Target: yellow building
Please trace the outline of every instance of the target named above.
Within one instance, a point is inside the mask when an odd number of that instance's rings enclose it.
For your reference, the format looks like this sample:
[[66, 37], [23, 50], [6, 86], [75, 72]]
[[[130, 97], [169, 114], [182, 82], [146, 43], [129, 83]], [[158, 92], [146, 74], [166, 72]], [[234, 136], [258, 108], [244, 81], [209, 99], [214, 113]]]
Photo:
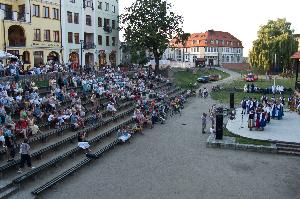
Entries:
[[300, 34], [294, 34], [294, 36], [298, 42], [298, 50], [300, 53]]
[[2, 0], [0, 4], [0, 35], [4, 35], [0, 39], [0, 49], [6, 51], [15, 55], [28, 66], [36, 66], [45, 63], [50, 60], [61, 62], [61, 32], [60, 9], [60, 0], [42, 1], [44, 0]]

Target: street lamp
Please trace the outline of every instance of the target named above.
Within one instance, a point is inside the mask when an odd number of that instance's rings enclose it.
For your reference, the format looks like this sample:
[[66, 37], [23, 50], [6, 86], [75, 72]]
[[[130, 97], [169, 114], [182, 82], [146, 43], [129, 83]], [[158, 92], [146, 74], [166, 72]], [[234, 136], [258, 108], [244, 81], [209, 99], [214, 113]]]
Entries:
[[80, 73], [82, 73], [82, 69], [83, 61], [82, 62], [83, 58], [83, 48], [84, 40], [80, 40]]

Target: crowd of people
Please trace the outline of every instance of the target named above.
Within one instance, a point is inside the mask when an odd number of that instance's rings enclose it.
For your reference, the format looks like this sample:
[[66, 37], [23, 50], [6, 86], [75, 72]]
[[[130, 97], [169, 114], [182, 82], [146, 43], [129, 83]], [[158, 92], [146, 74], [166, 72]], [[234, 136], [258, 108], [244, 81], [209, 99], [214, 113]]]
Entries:
[[[16, 82], [6, 82], [0, 84], [0, 144], [7, 149], [8, 157], [8, 161], [13, 161], [16, 154], [16, 141], [18, 137], [24, 140], [24, 147], [20, 148], [24, 154], [30, 154], [30, 148], [28, 139], [37, 134], [41, 133], [41, 125], [44, 124], [50, 128], [60, 128], [68, 123], [74, 131], [91, 124], [86, 124], [84, 118], [88, 115], [92, 116], [92, 126], [102, 119], [101, 109], [107, 110], [112, 117], [116, 114], [120, 101], [125, 99], [134, 101], [136, 105], [133, 117], [135, 118], [135, 124], [129, 128], [120, 129], [117, 136], [124, 141], [129, 139], [131, 134], [135, 132], [142, 132], [145, 126], [153, 127], [155, 123], [164, 123], [168, 115], [180, 114], [185, 100], [185, 96], [180, 96], [170, 99], [167, 94], [168, 90], [166, 88], [155, 92], [155, 88], [159, 82], [169, 83], [169, 80], [161, 76], [155, 76], [154, 73], [145, 69], [138, 69], [130, 79], [120, 68], [105, 67], [103, 70], [103, 76], [99, 76], [89, 73], [78, 74], [74, 72], [70, 73], [65, 73], [57, 79], [49, 79], [49, 85], [50, 91], [42, 93], [34, 82], [27, 82], [23, 84]], [[85, 138], [86, 134], [78, 134], [78, 146], [83, 149], [90, 154], [89, 145]], [[22, 164], [19, 168], [22, 168], [26, 162], [29, 167], [31, 163], [27, 155], [23, 155]], [[85, 106], [84, 102], [88, 102], [92, 104], [92, 109], [88, 110]], [[156, 97], [152, 99], [146, 96], [150, 93], [155, 93]], [[99, 102], [101, 98], [106, 98], [108, 102], [105, 104]]]
[[243, 88], [243, 91], [246, 93], [257, 93], [274, 94], [283, 94], [286, 90], [286, 88], [285, 87], [281, 85], [276, 85], [278, 86], [272, 85], [271, 87], [265, 88], [261, 88], [256, 85], [253, 83], [251, 84], [245, 84]]
[[286, 102], [284, 95], [279, 95], [281, 96], [277, 97], [274, 95], [270, 98], [269, 99], [266, 95], [262, 95], [261, 99], [251, 98], [246, 98], [246, 97], [241, 101], [242, 113], [242, 117], [247, 114], [248, 116], [248, 127], [250, 130], [254, 129], [262, 131], [271, 120], [271, 119], [275, 119], [280, 120], [283, 118], [284, 114], [284, 108], [289, 108], [290, 111], [294, 111], [297, 110], [299, 114], [300, 105], [300, 101], [299, 97], [294, 96], [290, 95]]

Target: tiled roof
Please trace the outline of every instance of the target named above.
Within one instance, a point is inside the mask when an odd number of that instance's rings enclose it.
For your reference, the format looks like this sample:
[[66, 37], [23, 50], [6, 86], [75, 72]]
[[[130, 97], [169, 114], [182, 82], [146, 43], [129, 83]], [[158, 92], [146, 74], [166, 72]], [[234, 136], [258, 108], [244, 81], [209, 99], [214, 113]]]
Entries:
[[[195, 33], [191, 34], [191, 35], [186, 43], [185, 47], [187, 48], [192, 47], [204, 47], [208, 46], [217, 47], [222, 47], [243, 48], [242, 43], [242, 42], [228, 32], [217, 31], [211, 30], [209, 30], [204, 33]], [[176, 43], [177, 39], [173, 39], [172, 41], [171, 39], [170, 45], [174, 47], [182, 48], [184, 46], [180, 43]]]
[[293, 59], [300, 59], [300, 51], [298, 52], [297, 52], [293, 55], [290, 57]]

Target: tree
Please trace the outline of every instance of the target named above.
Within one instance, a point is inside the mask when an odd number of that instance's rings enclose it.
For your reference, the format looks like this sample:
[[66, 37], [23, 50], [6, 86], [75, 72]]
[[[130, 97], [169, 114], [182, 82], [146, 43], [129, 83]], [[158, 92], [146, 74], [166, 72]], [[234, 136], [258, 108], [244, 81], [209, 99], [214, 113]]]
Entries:
[[290, 57], [293, 53], [297, 51], [298, 42], [293, 35], [294, 30], [291, 27], [291, 23], [287, 22], [283, 17], [283, 19], [269, 20], [267, 24], [260, 27], [258, 34], [258, 39], [253, 42], [253, 46], [249, 54], [250, 61], [251, 65], [256, 67], [265, 71], [271, 70], [279, 66], [287, 69], [291, 67], [292, 63]]
[[172, 9], [172, 5], [164, 0], [137, 0], [129, 7], [125, 8], [125, 13], [120, 16], [121, 29], [123, 29], [125, 33], [124, 34], [125, 42], [127, 43], [135, 49], [139, 49], [139, 51], [147, 51], [153, 54], [155, 61], [155, 72], [158, 73], [159, 71], [159, 61], [164, 52], [167, 48], [171, 39], [175, 36], [180, 35], [183, 33], [182, 29], [183, 17], [174, 13], [171, 9]]

